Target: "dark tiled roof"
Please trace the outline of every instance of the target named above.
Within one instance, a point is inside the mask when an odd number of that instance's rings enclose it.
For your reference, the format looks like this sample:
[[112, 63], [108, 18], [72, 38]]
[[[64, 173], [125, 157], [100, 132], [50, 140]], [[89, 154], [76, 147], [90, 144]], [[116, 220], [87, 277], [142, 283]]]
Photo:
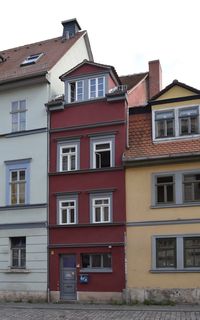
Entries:
[[130, 148], [125, 152], [124, 160], [136, 160], [148, 158], [152, 159], [158, 157], [168, 157], [173, 156], [179, 154], [179, 155], [194, 154], [200, 152], [200, 139], [176, 140], [171, 141], [169, 142], [153, 143], [152, 138], [152, 125], [151, 112], [144, 112], [130, 115], [129, 128], [129, 140]]
[[[16, 79], [21, 78], [32, 76], [37, 74], [43, 72], [50, 70], [58, 61], [74, 44], [79, 38], [85, 34], [85, 31], [76, 33], [75, 37], [65, 40], [60, 37], [34, 43], [23, 46], [10, 49], [6, 50], [0, 52], [0, 56], [6, 60], [1, 62], [0, 63], [0, 84], [8, 81], [12, 81]], [[19, 66], [29, 55], [43, 53], [40, 59], [34, 64], [23, 66]]]
[[133, 75], [120, 76], [120, 81], [121, 79], [122, 84], [127, 85], [127, 89], [129, 90], [136, 86], [136, 85], [148, 75], [148, 72], [143, 72], [145, 73], [131, 74]]

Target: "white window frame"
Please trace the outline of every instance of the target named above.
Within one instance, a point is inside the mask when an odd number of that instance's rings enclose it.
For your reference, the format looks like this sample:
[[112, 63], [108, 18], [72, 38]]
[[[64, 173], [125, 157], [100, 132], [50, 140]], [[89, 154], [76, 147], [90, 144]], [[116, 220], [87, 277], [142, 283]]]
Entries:
[[[111, 201], [110, 197], [104, 197], [100, 198], [100, 197], [95, 198], [96, 197], [92, 198], [92, 222], [95, 223], [110, 223], [111, 221]], [[100, 221], [96, 221], [96, 208], [99, 208], [100, 210]], [[108, 220], [105, 220], [105, 212], [104, 208], [108, 208]], [[103, 203], [99, 204], [95, 204], [96, 201], [105, 201], [105, 200], [109, 202], [106, 204]]]
[[[115, 136], [113, 135], [99, 136], [95, 136], [94, 134], [94, 136], [90, 138], [90, 168], [95, 169], [105, 169], [110, 168], [115, 166]], [[106, 144], [107, 142], [110, 146], [110, 166], [106, 167], [97, 168], [96, 165], [96, 147], [97, 145]]]
[[[67, 198], [64, 200], [59, 200], [59, 225], [72, 225], [77, 223], [77, 200], [74, 198]], [[62, 222], [63, 210], [65, 210], [67, 211], [66, 216], [67, 214], [67, 221], [66, 223]], [[71, 218], [71, 209], [75, 210], [74, 211], [74, 222], [70, 222]], [[75, 204], [72, 206], [62, 206], [64, 205], [62, 204], [68, 202], [72, 202]]]
[[[59, 156], [59, 171], [61, 172], [76, 171], [78, 166], [78, 162], [77, 158], [78, 156], [77, 148], [77, 144], [68, 144], [64, 145], [60, 145]], [[63, 170], [63, 158], [66, 157], [67, 155], [68, 161], [68, 166], [67, 170]], [[63, 153], [62, 150], [66, 148], [75, 148], [75, 152]], [[71, 169], [72, 160], [71, 159], [75, 154], [75, 168], [73, 169]]]
[[[165, 272], [200, 272], [200, 267], [185, 267], [184, 264], [185, 260], [184, 243], [184, 239], [189, 238], [200, 238], [200, 234], [181, 234], [171, 235], [167, 234], [169, 235], [156, 235], [152, 236], [152, 272], [164, 273]], [[157, 267], [156, 264], [156, 254], [157, 256], [156, 247], [156, 240], [159, 239], [166, 239], [164, 238], [168, 239], [172, 238], [176, 238], [176, 266], [174, 267]]]
[[[96, 153], [97, 154], [100, 152], [106, 151], [110, 151], [110, 166], [107, 167], [112, 167], [112, 156], [113, 158], [112, 151], [112, 141], [106, 140], [104, 141], [94, 142], [93, 145], [93, 168], [97, 169], [96, 157]], [[104, 149], [96, 150], [96, 146], [102, 144], [109, 144], [109, 149]], [[102, 166], [101, 166], [98, 168], [102, 168]], [[100, 159], [99, 161], [101, 162]]]
[[[96, 193], [96, 192], [93, 193], [94, 192], [90, 193], [90, 220], [92, 224], [95, 223], [95, 224], [110, 223], [113, 221], [113, 193], [111, 192], [100, 192]], [[100, 207], [101, 220], [100, 221], [96, 221], [95, 214], [95, 209], [97, 206], [95, 203], [96, 200], [108, 200], [108, 204], [103, 204], [98, 206], [99, 207]], [[102, 209], [106, 206], [108, 206], [108, 221], [105, 221], [104, 216], [104, 209]]]
[[[10, 193], [10, 204], [13, 205], [21, 205], [26, 203], [26, 192], [27, 186], [26, 188], [27, 180], [27, 170], [24, 168], [17, 168], [19, 169], [14, 169], [10, 170], [10, 181], [9, 179], [10, 190], [9, 195]], [[16, 202], [12, 203], [12, 186], [15, 185], [16, 187]], [[20, 185], [21, 185], [24, 184], [24, 192], [23, 196], [24, 198], [24, 202], [20, 202]], [[20, 176], [20, 172], [22, 172], [22, 170], [25, 174], [25, 178], [24, 180], [20, 180], [19, 178]], [[15, 172], [16, 172], [17, 176], [17, 180], [12, 180], [12, 173]]]
[[[74, 80], [76, 81], [72, 81], [68, 83], [68, 103], [71, 103], [80, 102], [84, 100], [84, 80]], [[71, 88], [72, 90], [71, 85], [74, 84], [75, 84], [75, 94], [74, 101], [71, 101]], [[82, 92], [80, 97], [82, 98], [79, 98], [78, 89], [78, 84], [81, 83], [82, 85]]]
[[43, 54], [44, 53], [40, 53], [38, 54], [33, 54], [27, 57], [21, 64], [21, 66], [29, 65], [31, 64], [35, 64], [40, 58]]
[[[170, 108], [154, 109], [152, 111], [152, 138], [153, 142], [159, 143], [160, 142], [173, 140], [190, 139], [194, 137], [199, 137], [200, 135], [200, 105], [192, 104], [193, 105], [188, 105], [173, 107], [174, 108], [168, 107]], [[180, 135], [180, 128], [179, 113], [181, 110], [188, 109], [193, 109], [196, 108], [198, 109], [198, 128], [199, 132], [195, 134]], [[167, 112], [171, 112], [169, 111], [174, 112], [174, 131], [175, 135], [172, 137], [170, 137], [156, 138], [156, 113]]]
[[[16, 101], [12, 101], [11, 106], [11, 113], [10, 111], [12, 118], [12, 132], [25, 131], [26, 129], [26, 110], [27, 112], [26, 104], [26, 100], [24, 99], [22, 100]], [[14, 109], [14, 105], [16, 106]], [[23, 116], [24, 118], [24, 119], [22, 118]], [[16, 122], [15, 120], [16, 117]]]
[[[97, 77], [91, 78], [89, 80], [89, 96], [88, 94], [89, 99], [93, 99], [106, 97], [105, 96], [105, 76], [99, 76], [101, 77]], [[99, 80], [102, 79], [103, 79], [103, 94], [101, 95], [99, 95], [99, 90], [98, 85], [99, 87]], [[95, 91], [91, 91], [91, 81], [95, 81]], [[91, 96], [91, 92], [94, 92], [95, 94], [95, 96], [93, 97]]]

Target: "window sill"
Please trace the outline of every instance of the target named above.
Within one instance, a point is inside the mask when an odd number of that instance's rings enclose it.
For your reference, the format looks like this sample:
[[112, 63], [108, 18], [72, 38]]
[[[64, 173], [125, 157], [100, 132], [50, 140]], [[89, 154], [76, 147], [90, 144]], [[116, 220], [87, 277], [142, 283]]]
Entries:
[[187, 135], [181, 136], [172, 137], [156, 138], [153, 139], [153, 143], [158, 144], [156, 143], [168, 142], [173, 141], [184, 140], [188, 140], [195, 139], [200, 137], [200, 134], [195, 134], [191, 135]]
[[155, 205], [149, 207], [152, 209], [169, 208], [188, 207], [199, 206], [200, 204], [200, 202], [189, 202], [191, 203], [175, 204], [171, 204]]
[[80, 272], [87, 273], [112, 273], [112, 269], [110, 268], [95, 268], [97, 269], [89, 268], [84, 268], [80, 269]]
[[11, 274], [15, 273], [19, 274], [20, 273], [26, 274], [32, 272], [28, 269], [23, 268], [25, 269], [22, 268], [20, 269], [21, 268], [10, 268], [6, 270], [3, 272]]
[[116, 166], [114, 167], [97, 168], [95, 168], [81, 169], [69, 171], [61, 171], [53, 172], [49, 172], [49, 176], [60, 175], [68, 175], [72, 174], [89, 173], [104, 172], [111, 171], [115, 171], [124, 170], [124, 167], [122, 166]]
[[150, 270], [150, 273], [159, 273], [157, 274], [162, 273], [198, 273], [200, 272], [200, 268], [195, 268], [179, 269], [169, 269], [165, 268], [167, 269], [158, 269]]

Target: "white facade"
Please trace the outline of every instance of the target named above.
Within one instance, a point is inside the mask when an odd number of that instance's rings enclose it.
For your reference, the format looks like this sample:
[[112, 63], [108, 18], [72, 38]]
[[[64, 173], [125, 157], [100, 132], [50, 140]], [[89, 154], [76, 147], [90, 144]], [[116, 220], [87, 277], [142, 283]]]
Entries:
[[[19, 86], [13, 89], [0, 90], [0, 93], [0, 213], [0, 299], [15, 300], [37, 300], [39, 301], [47, 299], [48, 285], [48, 267], [47, 250], [48, 244], [47, 231], [48, 209], [48, 144], [47, 121], [47, 113], [44, 105], [56, 95], [64, 93], [64, 84], [57, 78], [62, 74], [73, 67], [84, 59], [89, 59], [89, 53], [87, 49], [84, 34], [73, 46], [56, 64], [47, 74], [48, 81], [43, 83], [24, 86]], [[26, 106], [22, 119], [25, 120], [25, 130], [12, 132], [13, 123], [20, 114], [13, 116], [12, 103], [24, 101]]]

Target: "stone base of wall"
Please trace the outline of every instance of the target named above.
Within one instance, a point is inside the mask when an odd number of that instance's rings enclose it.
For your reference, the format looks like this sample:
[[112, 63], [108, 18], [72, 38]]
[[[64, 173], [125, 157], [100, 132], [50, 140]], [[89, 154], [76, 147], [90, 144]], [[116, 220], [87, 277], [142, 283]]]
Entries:
[[[85, 302], [92, 303], [90, 302], [101, 303], [107, 303], [122, 302], [122, 293], [114, 292], [91, 292], [84, 291], [80, 292], [77, 292], [77, 302]], [[53, 302], [59, 302], [60, 300], [60, 291], [51, 291], [50, 294], [50, 301]]]
[[47, 294], [46, 292], [36, 291], [0, 291], [0, 301], [3, 302], [47, 302]]
[[154, 304], [152, 303], [161, 304], [168, 304], [172, 303], [181, 304], [185, 303], [188, 304], [200, 304], [200, 288], [185, 288], [187, 289], [179, 288], [162, 289], [160, 288], [129, 288], [125, 290], [124, 289], [123, 298], [127, 303], [139, 303]]
[[77, 292], [77, 300], [80, 301], [87, 302], [104, 303], [108, 303], [121, 302], [122, 300], [122, 293], [118, 292], [91, 292], [84, 291], [80, 292]]
[[60, 300], [60, 291], [50, 291], [50, 302], [59, 302]]

